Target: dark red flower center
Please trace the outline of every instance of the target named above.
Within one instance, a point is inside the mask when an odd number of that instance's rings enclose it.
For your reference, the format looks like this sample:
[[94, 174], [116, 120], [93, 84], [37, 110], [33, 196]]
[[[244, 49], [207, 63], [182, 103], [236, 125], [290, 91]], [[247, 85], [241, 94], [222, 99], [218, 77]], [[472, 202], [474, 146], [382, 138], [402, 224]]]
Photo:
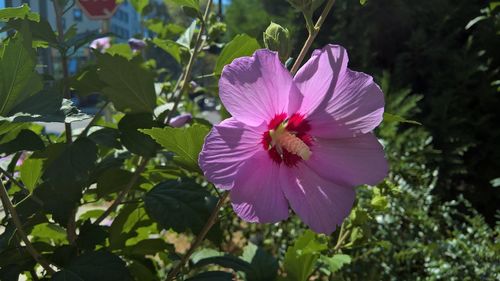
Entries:
[[282, 113], [275, 116], [268, 124], [268, 131], [264, 132], [262, 140], [263, 148], [268, 151], [270, 157], [276, 162], [280, 164], [283, 163], [289, 167], [294, 166], [301, 160], [307, 160], [311, 153], [309, 148], [313, 142], [313, 138], [307, 133], [311, 130], [309, 123], [305, 120], [303, 115], [296, 113], [288, 117], [286, 113]]

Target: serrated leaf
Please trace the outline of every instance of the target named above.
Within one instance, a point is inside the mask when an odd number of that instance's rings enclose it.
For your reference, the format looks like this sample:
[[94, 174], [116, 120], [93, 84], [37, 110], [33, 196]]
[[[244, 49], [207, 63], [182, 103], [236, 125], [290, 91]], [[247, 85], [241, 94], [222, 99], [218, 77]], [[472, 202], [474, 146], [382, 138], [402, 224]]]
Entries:
[[125, 112], [141, 113], [145, 112], [152, 113], [156, 105], [156, 95], [154, 87], [154, 75], [147, 69], [142, 66], [140, 60], [136, 59], [130, 61], [118, 55], [98, 54], [97, 56], [100, 69], [98, 73], [100, 79], [108, 85], [102, 90], [103, 94], [109, 98], [118, 110]]
[[0, 83], [0, 116], [7, 116], [14, 107], [42, 89], [42, 81], [35, 69], [36, 60], [34, 51], [31, 47], [31, 40], [24, 39], [18, 31], [14, 37], [9, 39], [4, 45], [3, 53], [0, 58]]
[[416, 121], [412, 120], [408, 120], [398, 115], [388, 113], [384, 112], [383, 117], [383, 121], [386, 122], [397, 122], [408, 123], [418, 125], [422, 125], [422, 124]]
[[45, 146], [39, 135], [28, 129], [22, 129], [16, 137], [16, 138], [6, 143], [0, 144], [0, 153], [11, 154], [20, 151], [29, 151], [42, 150]]
[[177, 160], [185, 167], [194, 171], [199, 171], [198, 162], [198, 157], [203, 145], [205, 137], [209, 131], [208, 127], [199, 124], [195, 124], [187, 128], [172, 128], [172, 127], [145, 129], [140, 131], [152, 137], [152, 138], [166, 149], [173, 152], [177, 155]]
[[153, 42], [154, 44], [169, 54], [179, 63], [181, 63], [182, 53], [184, 48], [184, 52], [189, 52], [189, 50], [183, 45], [176, 42], [172, 40], [155, 38], [154, 37]]
[[0, 21], [6, 21], [12, 19], [22, 19], [27, 18], [33, 21], [37, 21], [41, 20], [39, 14], [31, 12], [29, 6], [25, 4], [21, 5], [23, 6], [15, 7], [9, 7], [1, 9], [0, 10]]
[[69, 264], [69, 266], [53, 275], [52, 280], [55, 281], [66, 281], [70, 280], [89, 281], [101, 280], [114, 281], [123, 281], [132, 280], [129, 272], [125, 265], [125, 262], [115, 255], [102, 250], [95, 252], [88, 252], [78, 257]]
[[166, 230], [171, 228], [177, 232], [183, 232], [190, 228], [194, 233], [198, 233], [206, 222], [214, 206], [214, 197], [207, 191], [192, 180], [186, 180], [182, 182], [171, 180], [160, 183], [157, 185], [146, 194], [144, 198], [146, 211], [151, 218], [160, 224], [158, 225]]
[[127, 60], [131, 60], [134, 56], [134, 54], [131, 48], [128, 44], [120, 43], [122, 44], [114, 44], [105, 51], [106, 53], [111, 55], [113, 56], [117, 55], [126, 58]]
[[220, 75], [222, 71], [224, 66], [231, 63], [235, 59], [239, 57], [248, 56], [252, 55], [257, 49], [261, 48], [259, 44], [256, 39], [249, 36], [245, 34], [241, 34], [235, 36], [230, 42], [225, 45], [220, 54], [216, 62], [216, 65], [214, 71], [215, 75]]
[[337, 272], [339, 270], [345, 265], [350, 264], [351, 260], [351, 256], [344, 254], [336, 254], [335, 256], [329, 257], [324, 256], [322, 257], [322, 261], [326, 263], [328, 266], [331, 273]]

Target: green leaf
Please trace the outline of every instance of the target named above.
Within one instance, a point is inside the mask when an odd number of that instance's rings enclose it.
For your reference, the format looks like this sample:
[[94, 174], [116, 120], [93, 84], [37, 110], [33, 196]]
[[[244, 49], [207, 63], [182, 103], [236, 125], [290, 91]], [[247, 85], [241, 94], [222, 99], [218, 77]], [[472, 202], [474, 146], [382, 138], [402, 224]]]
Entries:
[[134, 255], [140, 257], [147, 255], [155, 255], [156, 253], [168, 251], [174, 252], [173, 246], [167, 243], [162, 239], [156, 238], [158, 239], [149, 239], [140, 241], [136, 244], [128, 247], [123, 250], [128, 255]]
[[102, 82], [99, 78], [98, 73], [98, 69], [97, 65], [89, 65], [80, 70], [79, 73], [71, 77], [70, 83], [70, 87], [80, 96], [85, 96], [96, 93], [101, 92], [104, 87], [106, 87], [106, 83]]
[[179, 63], [181, 63], [181, 61], [183, 53], [189, 52], [189, 51], [185, 46], [174, 41], [173, 40], [165, 39], [154, 38], [153, 41], [154, 44], [169, 54]]
[[408, 120], [398, 115], [396, 115], [384, 112], [383, 117], [383, 121], [386, 122], [397, 122], [408, 123], [418, 125], [422, 125], [422, 124], [416, 121], [410, 120]]
[[220, 75], [222, 71], [224, 66], [231, 63], [235, 59], [239, 57], [252, 55], [257, 49], [261, 48], [259, 44], [256, 39], [249, 36], [245, 34], [241, 34], [234, 37], [230, 42], [225, 45], [220, 54], [216, 62], [216, 65], [214, 71], [215, 75]]
[[201, 150], [205, 137], [209, 131], [208, 127], [199, 124], [195, 124], [187, 128], [173, 128], [169, 127], [140, 130], [142, 132], [149, 135], [161, 145], [168, 150], [174, 152], [176, 156], [175, 160], [184, 167], [194, 171], [199, 171], [198, 162], [198, 156]]
[[42, 82], [40, 77], [35, 70], [36, 59], [35, 54], [31, 46], [31, 40], [27, 40], [21, 36], [19, 32], [15, 36], [7, 41], [4, 46], [3, 54], [0, 54], [0, 79], [0, 116], [6, 116], [15, 106], [42, 89]]
[[230, 281], [234, 280], [233, 278], [233, 274], [227, 272], [219, 271], [207, 271], [209, 272], [204, 272], [197, 275], [193, 277], [187, 279], [184, 281]]
[[299, 237], [293, 246], [288, 248], [286, 254], [285, 253], [284, 267], [287, 274], [287, 279], [293, 281], [306, 281], [315, 268], [315, 264], [320, 256], [320, 252], [324, 250], [328, 247], [326, 242], [320, 241], [315, 233], [309, 230], [307, 230], [304, 234]]
[[144, 9], [148, 4], [149, 0], [130, 0], [130, 2], [136, 11], [140, 14], [142, 14]]
[[198, 267], [207, 266], [205, 265], [215, 264], [220, 266], [223, 267], [232, 269], [236, 271], [246, 272], [250, 270], [250, 265], [248, 262], [231, 255], [226, 254], [226, 255], [221, 256], [211, 257], [199, 260], [194, 266]]
[[24, 4], [22, 6], [16, 7], [10, 7], [2, 9], [0, 9], [0, 21], [6, 21], [12, 19], [22, 19], [27, 18], [33, 21], [37, 21], [41, 20], [39, 14], [30, 12], [30, 9], [28, 5]]
[[100, 69], [98, 73], [100, 79], [108, 85], [103, 90], [103, 94], [109, 98], [118, 110], [128, 113], [140, 113], [145, 112], [152, 113], [156, 105], [156, 95], [154, 87], [154, 75], [147, 69], [142, 66], [139, 59], [135, 59], [130, 61], [118, 55], [98, 54], [97, 56]]
[[122, 149], [122, 146], [118, 138], [119, 138], [120, 134], [119, 130], [111, 128], [101, 127], [100, 129], [94, 130], [94, 126], [91, 131], [93, 132], [87, 137], [93, 141], [98, 145], [104, 146], [110, 148]]
[[253, 243], [249, 243], [243, 250], [242, 259], [250, 263], [250, 269], [245, 272], [247, 281], [272, 281], [276, 280], [277, 275], [279, 267], [278, 261], [273, 256], [257, 246]]
[[141, 133], [144, 129], [152, 128], [160, 124], [153, 121], [153, 118], [151, 114], [127, 114], [120, 120], [118, 124], [118, 128], [120, 132], [120, 138], [122, 143], [130, 152], [147, 157], [151, 157], [155, 155], [159, 147], [157, 143], [149, 136]]
[[24, 31], [23, 30], [23, 25], [28, 24], [28, 29], [31, 34], [34, 41], [40, 41], [45, 42], [49, 45], [53, 47], [58, 47], [58, 40], [48, 21], [44, 19], [40, 19], [40, 21], [35, 21], [19, 19], [14, 20], [10, 20], [6, 25], [5, 29], [14, 29], [20, 32]]
[[129, 272], [125, 265], [125, 262], [115, 255], [102, 250], [95, 252], [88, 252], [78, 257], [71, 262], [68, 267], [67, 267], [53, 275], [52, 280], [55, 281], [66, 281], [70, 280], [87, 281], [103, 280], [112, 281], [121, 281], [132, 280]]
[[193, 9], [199, 13], [202, 13], [200, 12], [200, 8], [199, 1], [197, 0], [168, 0], [182, 7], [188, 7], [192, 9]]
[[141, 226], [146, 225], [151, 225], [151, 221], [142, 205], [136, 204], [128, 204], [121, 209], [111, 225], [109, 229], [109, 233], [110, 249], [119, 249], [124, 247], [126, 240], [136, 235], [135, 231]]
[[367, 2], [367, 0], [359, 0], [359, 1], [361, 5], [365, 5]]
[[105, 242], [108, 235], [106, 231], [103, 226], [92, 224], [88, 219], [79, 229], [79, 234], [76, 243], [80, 249], [93, 250], [98, 245], [103, 245]]
[[113, 44], [112, 46], [107, 49], [106, 48], [106, 53], [111, 55], [113, 56], [117, 55], [126, 58], [127, 60], [131, 60], [134, 56], [134, 54], [132, 50], [128, 44]]
[[65, 229], [55, 224], [51, 223], [42, 223], [35, 226], [29, 235], [33, 236], [35, 241], [43, 241], [43, 242], [59, 244], [66, 241], [66, 233]]
[[189, 27], [188, 27], [176, 41], [179, 44], [185, 47], [189, 50], [191, 49], [191, 42], [193, 38], [194, 33], [196, 28], [196, 20], [193, 20]]
[[20, 176], [23, 183], [28, 189], [32, 192], [41, 176], [42, 175], [43, 161], [42, 159], [30, 159], [32, 158], [25, 160], [23, 164], [20, 169]]
[[45, 148], [45, 146], [39, 135], [28, 129], [22, 129], [15, 139], [6, 143], [0, 144], [0, 153], [11, 154], [20, 151], [32, 151], [41, 150]]
[[[44, 208], [46, 212], [53, 215], [53, 219], [62, 225], [66, 225], [67, 219], [71, 212], [82, 196], [82, 189], [87, 183], [90, 172], [95, 165], [97, 157], [97, 147], [92, 141], [86, 138], [79, 138], [72, 145], [60, 144], [55, 144], [47, 147], [44, 153], [47, 154], [45, 163], [46, 168], [43, 174], [44, 183], [33, 191], [44, 203]], [[65, 196], [54, 196], [63, 194]], [[41, 152], [40, 156], [44, 156]]]
[[343, 254], [337, 254], [331, 257], [322, 256], [322, 261], [326, 263], [328, 266], [331, 273], [337, 272], [339, 270], [345, 265], [350, 264], [351, 262], [351, 258], [349, 255]]
[[102, 197], [121, 190], [130, 182], [133, 174], [128, 171], [116, 168], [110, 168], [112, 169], [105, 170], [99, 177], [97, 181], [97, 185], [96, 189], [98, 197]]
[[192, 180], [181, 182], [172, 180], [163, 182], [157, 185], [144, 196], [145, 207], [148, 214], [153, 220], [157, 221], [162, 228], [167, 229], [172, 229], [177, 232], [183, 232], [190, 228], [194, 233], [198, 233], [206, 222], [214, 206], [212, 203], [214, 198], [204, 189]]

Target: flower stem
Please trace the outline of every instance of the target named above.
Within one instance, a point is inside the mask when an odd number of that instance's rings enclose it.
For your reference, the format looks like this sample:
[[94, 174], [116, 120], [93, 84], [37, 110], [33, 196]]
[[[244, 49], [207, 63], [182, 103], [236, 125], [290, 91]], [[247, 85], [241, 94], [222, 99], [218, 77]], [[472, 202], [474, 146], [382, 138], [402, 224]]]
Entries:
[[[188, 85], [189, 79], [191, 79], [192, 70], [197, 56], [200, 50], [200, 47], [203, 40], [202, 36], [205, 31], [206, 27], [206, 23], [208, 19], [209, 12], [212, 4], [212, 0], [209, 0], [206, 7], [203, 18], [202, 18], [200, 30], [197, 36], [194, 48], [185, 71], [185, 75], [183, 76], [181, 84], [181, 88], [179, 92], [177, 97], [175, 98], [173, 106], [166, 119], [165, 123], [168, 124], [172, 118], [175, 111], [176, 111], [180, 101], [186, 90]], [[175, 95], [175, 92], [172, 93]]]
[[345, 239], [347, 238], [350, 233], [350, 231], [346, 231], [345, 228], [345, 223], [346, 222], [342, 223], [341, 227], [337, 241], [336, 245], [334, 247], [333, 251], [336, 252], [341, 249], [344, 244]]
[[318, 33], [327, 16], [331, 9], [335, 1], [336, 0], [328, 0], [328, 1], [323, 10], [323, 11], [317, 21], [312, 30], [308, 27], [309, 33], [308, 37], [301, 50], [297, 59], [292, 67], [291, 71], [292, 75], [295, 75], [310, 48]]
[[216, 222], [221, 208], [229, 194], [227, 191], [219, 200], [216, 206], [212, 212], [206, 223], [201, 231], [186, 254], [181, 258], [181, 260], [172, 270], [167, 276], [166, 281], [172, 281], [178, 274], [183, 267], [188, 261], [190, 257], [199, 246], [206, 236], [209, 231]]
[[104, 110], [110, 102], [108, 101], [106, 101], [102, 107], [98, 110], [92, 119], [89, 123], [80, 134], [79, 137], [86, 137], [90, 128], [94, 125], [97, 120], [102, 114]]
[[139, 165], [132, 176], [131, 180], [130, 181], [126, 187], [120, 192], [115, 200], [104, 212], [101, 216], [98, 217], [94, 223], [96, 225], [100, 224], [110, 213], [114, 211], [117, 207], [123, 200], [127, 194], [128, 194], [139, 178], [140, 175], [144, 170], [149, 160], [149, 158], [142, 158]]
[[12, 220], [17, 230], [18, 235], [19, 235], [26, 246], [26, 249], [31, 256], [51, 275], [55, 273], [55, 270], [51, 268], [49, 263], [33, 246], [27, 236], [23, 228], [20, 220], [16, 210], [11, 202], [6, 189], [2, 181], [0, 181], [0, 197], [5, 210], [9, 212]]

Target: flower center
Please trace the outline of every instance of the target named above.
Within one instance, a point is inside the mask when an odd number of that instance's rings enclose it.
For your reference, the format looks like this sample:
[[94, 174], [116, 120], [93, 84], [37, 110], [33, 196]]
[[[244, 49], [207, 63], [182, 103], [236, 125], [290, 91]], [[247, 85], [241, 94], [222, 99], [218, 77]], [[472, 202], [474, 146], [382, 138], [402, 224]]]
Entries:
[[310, 147], [313, 142], [313, 138], [308, 133], [310, 127], [308, 123], [301, 114], [293, 114], [288, 119], [286, 114], [282, 113], [274, 117], [268, 125], [268, 130], [263, 135], [262, 143], [265, 150], [267, 150], [271, 159], [280, 164], [283, 163], [288, 166], [295, 166], [300, 161], [309, 159], [311, 155]]
[[285, 149], [289, 152], [296, 155], [300, 156], [304, 160], [308, 160], [311, 154], [309, 147], [299, 138], [290, 132], [286, 128], [286, 124], [282, 123], [274, 130], [270, 130], [269, 134], [272, 140], [269, 148], [275, 147], [279, 154], [283, 156], [283, 149]]

